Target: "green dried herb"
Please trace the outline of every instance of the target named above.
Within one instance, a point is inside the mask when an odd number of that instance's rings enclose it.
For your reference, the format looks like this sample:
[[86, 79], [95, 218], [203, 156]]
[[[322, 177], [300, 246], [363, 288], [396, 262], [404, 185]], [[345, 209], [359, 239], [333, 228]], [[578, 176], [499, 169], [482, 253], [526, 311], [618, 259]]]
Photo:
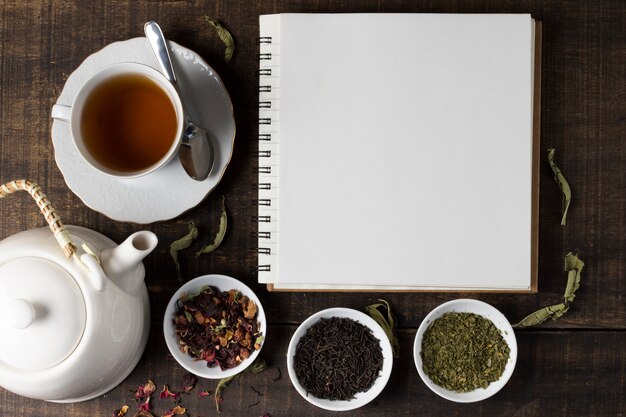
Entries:
[[[564, 315], [569, 309], [569, 303], [574, 301], [575, 295], [575, 291], [579, 288], [581, 279], [581, 273], [585, 263], [575, 255], [570, 252], [566, 255], [564, 260], [565, 265], [564, 269], [568, 274], [568, 278], [564, 294], [564, 302], [546, 307], [534, 312], [527, 316], [519, 322], [513, 325], [514, 328], [522, 328], [537, 325], [550, 318], [554, 320]], [[554, 161], [554, 149], [548, 149], [548, 160], [555, 175], [554, 177], [560, 188], [563, 194], [563, 213], [561, 225], [565, 225], [568, 210], [571, 200], [571, 190], [567, 181]]]
[[585, 263], [575, 255], [570, 252], [565, 257], [565, 264], [564, 269], [568, 274], [568, 278], [564, 295], [564, 302], [557, 304], [545, 307], [537, 311], [532, 313], [517, 323], [512, 326], [515, 328], [522, 328], [537, 325], [543, 322], [549, 318], [555, 320], [565, 314], [569, 309], [569, 303], [573, 302], [576, 290], [580, 287], [581, 273]]
[[257, 374], [267, 369], [267, 363], [262, 359], [258, 358], [245, 370], [237, 374], [224, 378], [219, 381], [214, 395], [217, 413], [221, 413], [220, 405], [223, 401], [222, 391], [234, 380], [240, 377], [244, 373], [248, 372], [253, 374]]
[[547, 157], [550, 165], [554, 173], [554, 178], [562, 192], [563, 196], [562, 201], [562, 215], [561, 224], [562, 226], [566, 225], [566, 220], [569, 206], [571, 202], [571, 190], [569, 184], [556, 164], [554, 160], [555, 149], [547, 149], [548, 155]]
[[[377, 303], [367, 306], [366, 309], [367, 313], [382, 327], [390, 342], [392, 347], [393, 358], [399, 358], [400, 345], [397, 337], [395, 333], [397, 325], [396, 318], [392, 311], [389, 303], [383, 299], [378, 299], [382, 303]], [[382, 308], [386, 315], [380, 312], [379, 308]]]
[[225, 45], [225, 54], [224, 58], [226, 62], [230, 61], [234, 53], [235, 47], [234, 39], [228, 30], [223, 27], [218, 21], [208, 16], [204, 16], [206, 21], [212, 25], [215, 29], [220, 39]]
[[178, 279], [181, 283], [182, 279], [180, 272], [180, 266], [178, 260], [178, 253], [179, 251], [189, 247], [193, 241], [198, 235], [198, 230], [192, 220], [188, 224], [189, 233], [170, 244], [170, 254], [175, 263]]
[[243, 372], [249, 372], [253, 374], [257, 374], [267, 369], [267, 363], [262, 359], [257, 359]]
[[220, 221], [219, 225], [218, 230], [214, 238], [213, 242], [203, 247], [195, 254], [196, 258], [203, 254], [209, 253], [217, 249], [222, 242], [226, 233], [227, 227], [227, 213], [225, 205], [225, 198], [226, 197], [222, 196], [221, 212]]
[[214, 397], [215, 399], [216, 409], [218, 413], [221, 413], [220, 405], [223, 401], [222, 392], [232, 381], [240, 377], [241, 373], [239, 373], [234, 375], [224, 378], [219, 381], [215, 391]]
[[575, 295], [576, 290], [579, 288], [581, 279], [581, 273], [584, 266], [584, 262], [575, 255], [570, 252], [566, 256], [564, 260], [564, 269], [568, 274], [568, 279], [564, 296], [565, 302], [573, 302]]
[[503, 373], [509, 357], [510, 350], [501, 333], [491, 321], [479, 315], [468, 313], [449, 312], [434, 321], [423, 335], [421, 355], [424, 371], [433, 382], [449, 390], [459, 392], [468, 392], [480, 388], [485, 388], [491, 383], [499, 380]]

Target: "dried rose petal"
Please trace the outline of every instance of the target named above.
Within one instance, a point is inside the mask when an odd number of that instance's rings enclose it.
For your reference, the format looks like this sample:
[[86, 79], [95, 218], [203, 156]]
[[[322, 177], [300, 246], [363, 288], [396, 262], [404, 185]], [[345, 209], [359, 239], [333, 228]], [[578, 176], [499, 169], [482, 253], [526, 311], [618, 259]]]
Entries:
[[156, 386], [153, 381], [149, 379], [147, 383], [139, 386], [134, 395], [136, 400], [142, 400], [149, 396], [156, 391]]
[[186, 413], [186, 409], [185, 408], [180, 406], [177, 406], [163, 414], [162, 417], [171, 417], [175, 415], [182, 415]]
[[148, 396], [155, 392], [157, 388], [153, 381], [152, 380], [148, 380], [144, 387], [144, 394]]
[[147, 397], [144, 403], [143, 401], [139, 406], [140, 411], [150, 411], [150, 397]]
[[175, 400], [175, 401], [179, 399], [179, 394], [174, 392], [170, 391], [168, 386], [164, 385], [159, 397], [161, 399], [171, 398]]
[[129, 410], [129, 406], [127, 405], [125, 405], [120, 408], [122, 409], [117, 410], [113, 413], [113, 417], [124, 417], [128, 411]]
[[151, 413], [147, 412], [146, 412], [139, 410], [132, 416], [135, 417], [154, 417]]
[[210, 395], [210, 391], [206, 390], [198, 392], [198, 396], [199, 398], [203, 398], [206, 397]]
[[183, 376], [182, 381], [182, 388], [183, 392], [187, 393], [191, 391], [195, 386], [197, 379], [194, 374], [188, 373]]
[[154, 415], [148, 411], [143, 410], [139, 410], [133, 417], [154, 417]]

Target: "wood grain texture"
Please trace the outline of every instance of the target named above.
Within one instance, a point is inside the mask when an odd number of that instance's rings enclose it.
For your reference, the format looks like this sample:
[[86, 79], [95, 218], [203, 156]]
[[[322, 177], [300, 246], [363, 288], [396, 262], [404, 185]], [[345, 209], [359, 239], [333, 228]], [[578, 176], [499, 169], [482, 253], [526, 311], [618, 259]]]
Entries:
[[[349, 415], [414, 415], [419, 411], [434, 415], [625, 415], [626, 271], [626, 147], [624, 142], [626, 106], [626, 4], [622, 1], [516, 1], [492, 0], [458, 1], [359, 0], [293, 2], [286, 0], [173, 1], [121, 0], [94, 2], [59, 0], [0, 0], [0, 182], [26, 177], [38, 182], [60, 213], [64, 222], [92, 228], [120, 241], [135, 230], [150, 229], [161, 238], [156, 251], [145, 260], [153, 323], [150, 345], [135, 372], [119, 387], [99, 399], [74, 405], [61, 405], [29, 400], [0, 389], [0, 416], [110, 416], [113, 410], [129, 400], [129, 391], [150, 376], [158, 383], [175, 384], [183, 372], [168, 356], [159, 331], [166, 303], [178, 286], [168, 244], [185, 233], [187, 221], [193, 219], [200, 228], [200, 238], [179, 257], [185, 280], [208, 272], [231, 275], [252, 286], [264, 303], [271, 331], [264, 354], [273, 367], [282, 366], [282, 380], [274, 382], [275, 369], [229, 388], [222, 416], [255, 416], [267, 411], [274, 416], [331, 415], [308, 405], [291, 386], [282, 362], [293, 326], [320, 309], [336, 306], [362, 308], [381, 296], [392, 302], [402, 328], [403, 355], [396, 365], [389, 386], [375, 403]], [[565, 228], [560, 225], [561, 196], [546, 160], [540, 166], [539, 293], [530, 295], [495, 294], [269, 293], [256, 282], [252, 223], [256, 157], [258, 15], [279, 12], [394, 12], [531, 13], [543, 23], [542, 97], [541, 128], [542, 148], [556, 148], [556, 160], [571, 185], [574, 196]], [[199, 205], [173, 220], [144, 226], [115, 222], [88, 208], [68, 189], [55, 163], [50, 134], [50, 111], [69, 74], [89, 55], [110, 43], [143, 35], [143, 23], [155, 19], [170, 39], [197, 52], [219, 72], [233, 100], [237, 127], [234, 156], [220, 185]], [[561, 259], [569, 251], [577, 253], [586, 263], [581, 286], [569, 312], [557, 321], [548, 321], [541, 328], [519, 331], [520, 356], [516, 373], [503, 392], [483, 403], [461, 406], [439, 399], [422, 384], [412, 364], [410, 350], [415, 329], [430, 310], [444, 301], [465, 296], [478, 298], [496, 306], [513, 322], [543, 306], [560, 302], [566, 281]], [[45, 224], [31, 200], [17, 194], [0, 202], [0, 238]], [[211, 239], [219, 223], [220, 195], [225, 195], [230, 227], [220, 249], [195, 261], [193, 252]], [[217, 18], [232, 32], [238, 46], [231, 62], [223, 61], [223, 44], [203, 18], [204, 14]], [[216, 415], [211, 403], [195, 399], [189, 402], [191, 417]], [[264, 393], [259, 406], [247, 407], [257, 399], [249, 384]]]

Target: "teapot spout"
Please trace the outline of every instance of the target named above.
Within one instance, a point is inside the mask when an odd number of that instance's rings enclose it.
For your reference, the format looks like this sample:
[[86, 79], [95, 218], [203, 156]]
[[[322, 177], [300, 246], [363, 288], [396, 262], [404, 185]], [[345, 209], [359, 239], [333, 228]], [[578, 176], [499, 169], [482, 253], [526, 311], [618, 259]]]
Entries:
[[100, 260], [102, 268], [106, 275], [121, 288], [129, 294], [133, 294], [137, 292], [143, 282], [145, 275], [144, 267], [141, 261], [146, 256], [153, 251], [158, 242], [158, 238], [153, 232], [147, 231], [140, 231], [131, 235], [122, 243], [118, 246], [113, 248], [103, 250], [100, 254]]

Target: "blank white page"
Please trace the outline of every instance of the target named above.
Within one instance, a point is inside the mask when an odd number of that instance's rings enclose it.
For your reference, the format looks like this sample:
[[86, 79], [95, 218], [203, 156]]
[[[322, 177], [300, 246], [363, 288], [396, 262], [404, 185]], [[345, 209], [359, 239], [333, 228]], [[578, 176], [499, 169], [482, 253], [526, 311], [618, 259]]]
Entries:
[[529, 15], [390, 14], [284, 14], [265, 19], [265, 25], [279, 25], [280, 76], [277, 82], [280, 166], [278, 258], [272, 282], [295, 285], [396, 286], [443, 288], [529, 289], [531, 284], [531, 231], [533, 22]]

